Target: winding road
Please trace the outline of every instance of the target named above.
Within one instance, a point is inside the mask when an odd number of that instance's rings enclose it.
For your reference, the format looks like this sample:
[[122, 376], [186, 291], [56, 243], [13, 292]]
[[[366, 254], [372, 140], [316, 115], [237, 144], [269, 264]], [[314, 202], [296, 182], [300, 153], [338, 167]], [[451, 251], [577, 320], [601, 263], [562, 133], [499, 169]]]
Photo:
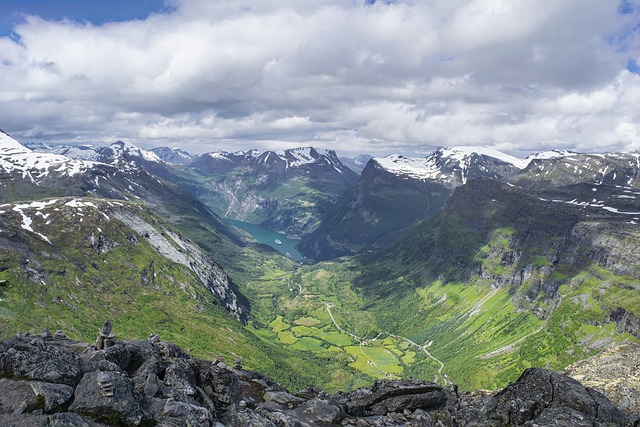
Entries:
[[[326, 305], [326, 309], [334, 325], [339, 331], [352, 337], [358, 341], [361, 352], [369, 359], [370, 364], [387, 376], [392, 376], [375, 364], [375, 362], [362, 348], [363, 344], [365, 346], [368, 341], [356, 335], [341, 328], [336, 321], [331, 311], [334, 306], [333, 303], [328, 302]], [[440, 365], [437, 376], [433, 380], [437, 383], [438, 375], [441, 376], [446, 386], [451, 383], [448, 379], [446, 374], [443, 375], [442, 372], [445, 366], [443, 362], [431, 354], [427, 349], [428, 344], [420, 345], [405, 337], [393, 334], [388, 335], [397, 339], [403, 340], [416, 347], [428, 357]]]

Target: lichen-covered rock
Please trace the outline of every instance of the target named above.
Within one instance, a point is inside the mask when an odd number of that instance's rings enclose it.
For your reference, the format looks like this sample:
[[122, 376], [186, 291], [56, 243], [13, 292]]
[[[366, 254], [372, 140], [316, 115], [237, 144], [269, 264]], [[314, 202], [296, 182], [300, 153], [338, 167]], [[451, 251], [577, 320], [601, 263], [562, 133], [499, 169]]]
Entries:
[[196, 387], [196, 376], [193, 368], [190, 363], [190, 359], [177, 359], [170, 365], [166, 369], [164, 381], [167, 386], [171, 387], [187, 396], [195, 396], [197, 392]]
[[68, 348], [55, 345], [40, 338], [30, 339], [26, 337], [13, 337], [0, 344], [0, 375], [14, 375], [47, 382], [65, 384], [71, 386], [77, 385], [81, 375], [80, 360], [77, 354]]
[[[149, 417], [141, 407], [141, 396], [134, 393], [131, 381], [126, 375], [120, 372], [108, 372], [100, 371], [86, 373], [75, 390], [74, 400], [69, 409], [70, 411], [100, 419], [118, 419], [133, 424]], [[107, 381], [110, 385], [110, 392], [105, 392], [104, 385]]]
[[40, 382], [31, 382], [30, 384], [36, 396], [40, 396], [44, 399], [43, 408], [44, 412], [48, 413], [55, 410], [69, 402], [74, 393], [74, 388], [63, 384], [56, 384]]
[[77, 414], [71, 413], [65, 412], [67, 413], [59, 413], [53, 414], [48, 417], [48, 427], [93, 427], [87, 421]]
[[195, 427], [209, 427], [213, 421], [211, 413], [204, 407], [183, 402], [179, 402], [172, 399], [168, 399], [165, 404], [162, 415], [162, 419], [170, 425], [181, 425]]
[[299, 419], [303, 422], [311, 425], [334, 424], [338, 424], [343, 416], [343, 410], [338, 404], [331, 400], [316, 397], [304, 403], [297, 408], [295, 412]]
[[603, 393], [613, 403], [628, 413], [640, 414], [640, 345], [629, 343], [621, 343], [612, 346], [604, 351], [590, 358], [572, 365], [565, 370], [566, 374], [582, 383]]
[[579, 425], [576, 420], [580, 420], [581, 425], [599, 425], [634, 426], [638, 419], [621, 411], [608, 401], [605, 396], [594, 390], [586, 388], [574, 379], [562, 375], [548, 370], [535, 368], [526, 370], [516, 382], [511, 384], [491, 398], [490, 408], [487, 412], [488, 419], [502, 423], [501, 425], [525, 425], [525, 423], [535, 423], [541, 425], [549, 425], [550, 420], [557, 419], [569, 420], [567, 425]]
[[[36, 396], [28, 382], [24, 381], [19, 381], [3, 378], [0, 381], [0, 413], [9, 414], [21, 414], [27, 412], [36, 408]], [[39, 406], [44, 406], [43, 403]]]

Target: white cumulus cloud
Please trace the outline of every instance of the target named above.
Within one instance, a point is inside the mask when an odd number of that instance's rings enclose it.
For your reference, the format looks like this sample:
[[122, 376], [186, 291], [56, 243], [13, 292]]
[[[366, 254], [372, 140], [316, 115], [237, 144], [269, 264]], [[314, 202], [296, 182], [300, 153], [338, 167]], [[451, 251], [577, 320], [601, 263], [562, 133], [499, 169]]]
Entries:
[[626, 70], [628, 60], [640, 61], [640, 46], [637, 27], [640, 6], [634, 1], [625, 1], [624, 14], [616, 1], [586, 0], [453, 0], [377, 2], [373, 4], [352, 0], [228, 0], [223, 2], [199, 0], [170, 0], [170, 10], [143, 19], [94, 25], [86, 22], [49, 21], [33, 16], [14, 28], [14, 36], [0, 39], [0, 127], [22, 140], [105, 142], [124, 137], [144, 147], [171, 145], [198, 152], [218, 149], [271, 148], [311, 145], [335, 149], [344, 154], [404, 152], [419, 153], [443, 145], [491, 145], [521, 156], [547, 147], [588, 151], [640, 149], [640, 112], [636, 105], [640, 95], [640, 76]]

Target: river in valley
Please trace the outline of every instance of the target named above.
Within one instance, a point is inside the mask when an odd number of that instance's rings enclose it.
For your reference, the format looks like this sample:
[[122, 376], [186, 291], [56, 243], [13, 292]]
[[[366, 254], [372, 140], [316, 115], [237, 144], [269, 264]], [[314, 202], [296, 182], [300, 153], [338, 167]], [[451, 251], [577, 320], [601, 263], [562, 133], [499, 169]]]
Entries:
[[[284, 255], [288, 255], [294, 260], [301, 260], [303, 257], [301, 253], [294, 247], [299, 243], [300, 239], [290, 239], [285, 235], [256, 224], [225, 218], [225, 221], [234, 226], [243, 230], [252, 236], [256, 241], [270, 246], [277, 250]], [[281, 244], [276, 243], [277, 239]]]

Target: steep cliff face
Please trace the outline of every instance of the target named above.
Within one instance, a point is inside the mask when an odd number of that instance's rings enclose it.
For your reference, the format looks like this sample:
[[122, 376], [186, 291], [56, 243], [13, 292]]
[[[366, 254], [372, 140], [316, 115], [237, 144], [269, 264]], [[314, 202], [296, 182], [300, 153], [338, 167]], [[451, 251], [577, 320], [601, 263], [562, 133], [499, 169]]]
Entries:
[[406, 227], [432, 214], [442, 207], [452, 191], [449, 185], [437, 181], [410, 179], [400, 176], [387, 170], [373, 159], [365, 167], [358, 182], [345, 193], [340, 200], [324, 217], [317, 229], [302, 238], [299, 248], [307, 257], [318, 260], [325, 260], [341, 256], [355, 254], [367, 249], [381, 248], [396, 240]]
[[398, 240], [409, 226], [436, 213], [445, 203], [455, 188], [479, 177], [487, 177], [499, 180], [519, 170], [525, 162], [494, 150], [475, 147], [440, 148], [425, 158], [410, 158], [398, 155], [371, 159], [363, 171], [357, 183], [345, 193], [336, 205], [324, 215], [318, 229], [301, 240], [300, 249], [309, 258], [325, 260], [345, 255], [352, 255], [364, 251], [386, 247]]
[[556, 265], [569, 265], [579, 268], [593, 264], [621, 275], [640, 276], [638, 261], [634, 254], [639, 249], [640, 237], [636, 222], [640, 216], [640, 206], [635, 198], [620, 197], [627, 194], [625, 189], [607, 186], [576, 185], [539, 190], [525, 189], [495, 180], [479, 179], [457, 188], [440, 215], [415, 227], [394, 250], [407, 263], [420, 260], [434, 275], [459, 280], [467, 280], [479, 271], [483, 278], [494, 281], [496, 286], [521, 283], [524, 276], [530, 276], [535, 268], [550, 273]]

